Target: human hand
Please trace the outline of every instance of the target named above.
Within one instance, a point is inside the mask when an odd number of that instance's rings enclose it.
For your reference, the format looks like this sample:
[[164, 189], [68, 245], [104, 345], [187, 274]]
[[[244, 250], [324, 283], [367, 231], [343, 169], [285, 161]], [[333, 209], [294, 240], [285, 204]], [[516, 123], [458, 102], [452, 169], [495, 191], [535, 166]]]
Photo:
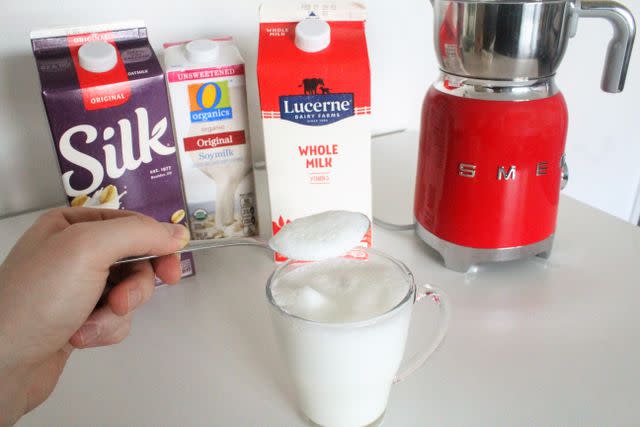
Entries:
[[[16, 244], [0, 267], [0, 426], [10, 425], [25, 413], [42, 403], [52, 391], [73, 348], [93, 347], [118, 343], [128, 335], [131, 323], [131, 312], [149, 299], [153, 293], [155, 274], [166, 283], [176, 283], [181, 275], [179, 257], [171, 254], [188, 243], [189, 233], [184, 226], [157, 222], [149, 217], [128, 211], [84, 208], [60, 208], [44, 213]], [[125, 257], [144, 254], [167, 255], [150, 261], [141, 261], [112, 268], [113, 263]], [[102, 304], [98, 305], [108, 280], [113, 286]]]

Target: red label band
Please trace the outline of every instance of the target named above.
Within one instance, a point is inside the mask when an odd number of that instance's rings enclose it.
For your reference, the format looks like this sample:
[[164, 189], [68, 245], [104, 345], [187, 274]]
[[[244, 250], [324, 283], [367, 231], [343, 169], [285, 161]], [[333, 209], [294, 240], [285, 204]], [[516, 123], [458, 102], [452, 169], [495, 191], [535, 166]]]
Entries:
[[184, 71], [172, 71], [168, 73], [168, 79], [170, 83], [185, 81], [208, 79], [224, 77], [229, 77], [243, 75], [245, 74], [244, 64], [238, 64], [229, 66], [215, 67]]
[[104, 32], [79, 34], [75, 35], [71, 35], [67, 37], [67, 43], [70, 48], [78, 48], [84, 44], [91, 41], [99, 41], [112, 42], [115, 38], [115, 34], [110, 31]]
[[[84, 106], [88, 111], [114, 107], [125, 103], [129, 100], [131, 91], [127, 73], [119, 51], [117, 46], [113, 40], [114, 37], [112, 32], [106, 32], [102, 33], [94, 33], [69, 36], [67, 40], [71, 55], [74, 65], [82, 95]], [[114, 68], [108, 71], [101, 73], [93, 73], [82, 68], [79, 63], [78, 55], [78, 51], [82, 44], [96, 40], [104, 41], [111, 44], [116, 48], [118, 59]]]
[[185, 151], [189, 152], [208, 149], [212, 149], [236, 145], [241, 145], [246, 143], [244, 131], [234, 131], [222, 133], [212, 134], [184, 138], [183, 142]]

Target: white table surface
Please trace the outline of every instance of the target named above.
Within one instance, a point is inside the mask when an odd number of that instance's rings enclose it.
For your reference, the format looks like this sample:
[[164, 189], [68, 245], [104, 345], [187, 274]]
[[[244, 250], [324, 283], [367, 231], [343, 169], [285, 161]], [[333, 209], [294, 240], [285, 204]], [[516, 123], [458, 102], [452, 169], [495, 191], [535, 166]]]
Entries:
[[[374, 246], [405, 261], [419, 281], [434, 283], [449, 294], [453, 310], [450, 328], [444, 344], [418, 372], [392, 389], [384, 426], [605, 426], [640, 425], [640, 410], [637, 402], [640, 395], [640, 229], [563, 196], [554, 251], [548, 262], [538, 258], [483, 267], [466, 275], [444, 269], [438, 257], [411, 232], [391, 232], [375, 227]], [[305, 426], [297, 413], [290, 386], [273, 338], [263, 287], [273, 267], [269, 253], [256, 248], [239, 247], [196, 254], [198, 277], [184, 280], [179, 286], [159, 288], [150, 303], [137, 311], [131, 336], [119, 346], [74, 352], [58, 386], [48, 401], [17, 423], [21, 426]], [[409, 221], [415, 160], [415, 138], [404, 136], [374, 142], [374, 212], [385, 220]], [[4, 258], [13, 243], [38, 214], [29, 214], [0, 221], [0, 259]], [[264, 172], [258, 172], [259, 190], [264, 196]], [[265, 208], [261, 212], [262, 225], [267, 224]]]

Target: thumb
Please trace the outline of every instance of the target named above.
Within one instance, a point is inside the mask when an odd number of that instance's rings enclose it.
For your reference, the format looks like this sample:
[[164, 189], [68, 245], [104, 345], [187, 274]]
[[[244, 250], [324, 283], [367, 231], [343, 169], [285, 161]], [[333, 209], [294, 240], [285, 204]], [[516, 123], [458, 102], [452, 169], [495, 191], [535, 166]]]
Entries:
[[118, 260], [131, 256], [153, 255], [158, 256], [166, 255], [174, 252], [185, 246], [190, 238], [187, 228], [179, 224], [161, 223], [150, 217], [138, 214], [99, 221], [84, 222], [73, 224], [64, 231], [75, 247], [85, 253], [89, 253], [91, 257], [90, 262], [97, 263], [99, 267], [108, 267]]

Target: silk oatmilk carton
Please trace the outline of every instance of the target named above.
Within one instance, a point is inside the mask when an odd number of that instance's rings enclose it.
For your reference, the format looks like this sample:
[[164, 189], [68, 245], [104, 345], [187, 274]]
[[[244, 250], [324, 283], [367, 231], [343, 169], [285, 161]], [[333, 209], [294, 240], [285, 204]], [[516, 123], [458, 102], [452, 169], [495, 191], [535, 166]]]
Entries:
[[221, 238], [253, 235], [257, 232], [254, 184], [249, 136], [244, 62], [237, 48], [230, 37], [165, 44], [165, 68], [182, 174], [192, 236], [197, 239]]
[[[285, 223], [297, 218], [329, 210], [344, 210], [362, 212], [371, 218], [370, 89], [370, 73], [365, 31], [365, 8], [360, 2], [319, 2], [306, 3], [288, 2], [264, 3], [260, 10], [260, 27], [258, 61], [258, 77], [273, 232], [277, 233]], [[363, 247], [371, 246], [371, 229], [361, 243]], [[352, 251], [351, 256], [363, 256], [362, 251]], [[284, 257], [276, 253], [276, 261], [284, 261]]]
[[[142, 21], [116, 24], [32, 31], [31, 42], [40, 78], [43, 98], [59, 163], [63, 186], [71, 206], [78, 206], [138, 211], [163, 222], [184, 223], [186, 215], [163, 72], [147, 38], [147, 29]], [[193, 257], [189, 254], [182, 254], [183, 277], [194, 274]]]

